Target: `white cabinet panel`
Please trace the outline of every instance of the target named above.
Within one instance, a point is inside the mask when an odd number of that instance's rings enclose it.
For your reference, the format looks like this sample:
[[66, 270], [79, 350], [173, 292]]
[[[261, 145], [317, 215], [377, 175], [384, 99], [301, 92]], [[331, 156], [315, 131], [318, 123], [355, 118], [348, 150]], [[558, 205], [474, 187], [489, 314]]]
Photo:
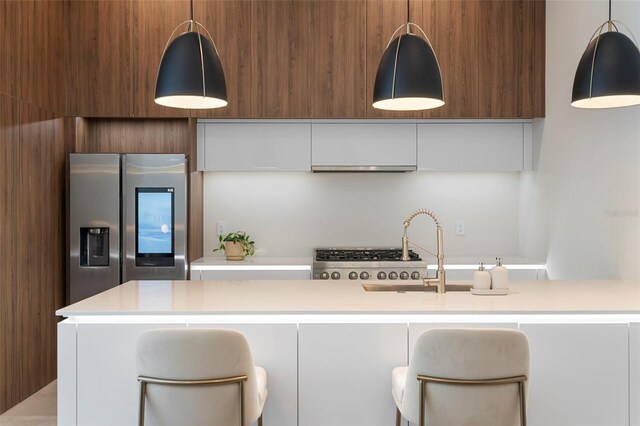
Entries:
[[360, 426], [391, 425], [395, 418], [395, 406], [391, 393], [391, 373], [393, 368], [407, 364], [407, 324], [299, 324], [299, 422], [300, 426], [315, 425], [335, 426], [340, 425]]
[[[459, 171], [482, 172], [497, 172], [520, 171], [525, 169], [524, 138], [524, 126], [531, 124], [517, 123], [487, 123], [477, 124], [467, 123], [453, 124], [419, 124], [417, 131], [418, 144], [417, 151], [418, 158], [417, 162], [418, 170], [427, 171]], [[527, 163], [531, 163], [530, 156], [526, 156]], [[530, 150], [531, 144], [527, 142], [527, 146]]]
[[66, 320], [57, 324], [57, 420], [57, 424], [61, 426], [77, 424], [76, 419], [76, 403], [77, 399], [76, 386], [77, 379], [76, 372], [77, 353], [76, 344], [76, 324]]
[[190, 324], [190, 328], [195, 327], [237, 330], [245, 335], [252, 351], [255, 365], [262, 367], [267, 371], [267, 384], [268, 394], [263, 413], [263, 425], [268, 426], [293, 426], [297, 424], [297, 324], [271, 324], [207, 325], [196, 325]]
[[404, 123], [312, 123], [312, 166], [416, 166], [416, 125]]
[[531, 363], [528, 402], [528, 425], [553, 426], [571, 425], [578, 426], [629, 425], [629, 367], [628, 324], [521, 324], [520, 329], [526, 333], [530, 343]]
[[630, 424], [633, 426], [640, 426], [640, 323], [631, 323], [629, 327], [629, 365], [630, 369], [629, 374], [630, 384], [629, 382], [630, 396]]
[[282, 270], [211, 270], [191, 271], [191, 280], [307, 280], [311, 279], [311, 270], [294, 270], [290, 271]]
[[121, 425], [137, 425], [139, 390], [135, 364], [137, 339], [145, 331], [162, 327], [180, 328], [185, 326], [178, 324], [79, 324], [77, 330], [77, 425], [102, 425], [106, 426]]
[[204, 170], [209, 171], [311, 171], [311, 123], [269, 123], [261, 122], [251, 123], [243, 122], [241, 123], [203, 123], [203, 130], [198, 132], [199, 138], [203, 133], [204, 144], [197, 144], [205, 152], [199, 152], [197, 156], [205, 159]]

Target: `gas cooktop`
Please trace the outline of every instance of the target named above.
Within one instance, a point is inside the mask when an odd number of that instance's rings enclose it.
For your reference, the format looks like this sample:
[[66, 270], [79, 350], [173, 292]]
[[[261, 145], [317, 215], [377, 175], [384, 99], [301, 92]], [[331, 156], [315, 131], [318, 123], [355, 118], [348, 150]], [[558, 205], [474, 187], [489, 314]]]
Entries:
[[402, 248], [320, 248], [315, 250], [313, 269], [313, 275], [315, 279], [331, 279], [335, 280], [348, 279], [353, 280], [360, 279], [364, 280], [375, 279], [382, 280], [389, 279], [393, 280], [400, 279], [419, 279], [426, 276], [427, 265], [422, 260], [419, 255], [409, 250], [409, 261], [402, 261]]

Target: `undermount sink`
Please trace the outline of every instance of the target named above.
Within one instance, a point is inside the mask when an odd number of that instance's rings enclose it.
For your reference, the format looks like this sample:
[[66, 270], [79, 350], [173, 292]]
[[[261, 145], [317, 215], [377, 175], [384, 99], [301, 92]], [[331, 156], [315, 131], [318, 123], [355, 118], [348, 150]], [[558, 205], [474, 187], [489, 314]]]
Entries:
[[[429, 286], [423, 285], [422, 281], [412, 281], [392, 282], [394, 283], [387, 282], [383, 283], [370, 281], [368, 282], [363, 282], [362, 286], [365, 291], [370, 292], [436, 292], [438, 286], [434, 285]], [[464, 283], [460, 283], [456, 284], [446, 284], [446, 292], [469, 292], [473, 285]]]

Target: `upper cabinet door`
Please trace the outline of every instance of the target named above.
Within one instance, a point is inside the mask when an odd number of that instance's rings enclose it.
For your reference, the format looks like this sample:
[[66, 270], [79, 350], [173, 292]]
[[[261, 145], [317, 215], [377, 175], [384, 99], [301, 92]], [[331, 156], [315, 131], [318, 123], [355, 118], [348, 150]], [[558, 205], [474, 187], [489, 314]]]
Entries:
[[104, 0], [100, 1], [70, 0], [68, 4], [68, 18], [70, 22], [66, 29], [68, 38], [67, 95], [67, 113], [72, 116], [93, 117], [130, 117], [132, 109], [132, 59], [131, 28], [133, 0]]
[[311, 125], [307, 123], [244, 123], [206, 123], [199, 126], [198, 136], [199, 140], [199, 146], [198, 158], [204, 158], [204, 170], [209, 171], [311, 171]]
[[311, 116], [317, 118], [361, 118], [365, 117], [367, 95], [366, 90], [365, 65], [366, 23], [365, 14], [366, 0], [339, 0], [327, 1], [312, 1], [311, 20], [311, 46], [310, 65], [311, 87], [310, 94], [312, 103], [311, 108]]
[[263, 118], [307, 118], [311, 115], [310, 76], [309, 58], [312, 54], [310, 47], [310, 36], [311, 2], [298, 0], [261, 0], [251, 2], [252, 7], [251, 46], [251, 72], [250, 96], [251, 116]]
[[[133, 2], [133, 22], [131, 35], [133, 50], [133, 61], [132, 59], [134, 89], [132, 91], [132, 117], [186, 117], [190, 116], [190, 110], [162, 106], [155, 103], [155, 88], [158, 70], [163, 51], [174, 29], [182, 22], [189, 19], [189, 0], [166, 1], [160, 0], [145, 0]], [[184, 24], [176, 35], [185, 31], [188, 27]]]
[[418, 171], [502, 172], [519, 171], [530, 169], [531, 127], [530, 123], [488, 123], [472, 124], [468, 123], [454, 124], [434, 124], [418, 124]]
[[416, 125], [403, 123], [313, 123], [312, 128], [312, 165], [315, 170], [319, 167], [372, 166], [416, 166]]

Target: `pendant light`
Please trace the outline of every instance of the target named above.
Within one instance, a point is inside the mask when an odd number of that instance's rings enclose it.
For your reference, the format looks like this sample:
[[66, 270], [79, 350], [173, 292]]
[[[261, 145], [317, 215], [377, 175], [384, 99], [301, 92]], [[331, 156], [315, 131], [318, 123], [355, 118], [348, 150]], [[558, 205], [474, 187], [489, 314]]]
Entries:
[[[580, 108], [609, 108], [629, 106], [640, 104], [640, 51], [633, 35], [627, 26], [622, 23], [611, 19], [611, 0], [609, 0], [609, 19], [605, 22], [594, 32], [578, 65], [574, 80], [571, 105]], [[633, 41], [617, 29], [619, 25], [627, 30], [633, 39]], [[606, 26], [608, 31], [603, 32]]]
[[[193, 0], [190, 1], [190, 19], [179, 24], [172, 33], [162, 55], [157, 76], [155, 95], [155, 102], [164, 106], [188, 109], [207, 109], [223, 107], [228, 104], [227, 99], [225, 76], [216, 48], [211, 36], [203, 25], [193, 19]], [[176, 33], [186, 23], [189, 29], [174, 39]], [[205, 31], [203, 35], [200, 30]]]
[[[407, 0], [407, 23], [402, 25], [393, 33], [379, 64], [374, 85], [373, 102], [373, 107], [377, 109], [400, 111], [410, 111], [430, 109], [439, 107], [445, 104], [443, 94], [443, 86], [440, 67], [432, 46], [424, 31], [417, 25], [409, 21], [409, 0]], [[411, 33], [411, 27], [417, 28], [424, 38]], [[401, 34], [394, 39], [395, 34], [406, 27], [406, 34]]]

